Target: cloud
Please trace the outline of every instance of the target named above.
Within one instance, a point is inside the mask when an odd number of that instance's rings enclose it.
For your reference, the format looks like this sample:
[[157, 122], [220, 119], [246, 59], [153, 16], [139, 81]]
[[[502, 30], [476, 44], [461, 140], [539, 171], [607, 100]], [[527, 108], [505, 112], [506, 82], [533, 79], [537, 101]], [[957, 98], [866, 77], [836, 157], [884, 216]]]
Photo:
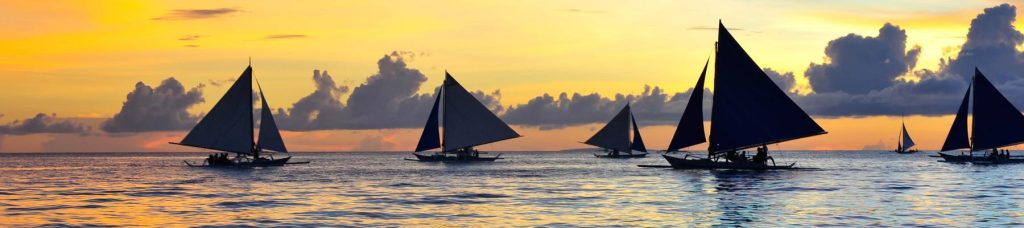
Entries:
[[882, 26], [877, 37], [866, 37], [854, 34], [844, 36], [829, 42], [825, 50], [827, 62], [820, 64], [811, 63], [805, 73], [815, 92], [823, 93], [834, 92], [843, 92], [851, 94], [862, 94], [886, 88], [891, 85], [894, 80], [914, 68], [921, 50], [919, 46], [906, 50], [906, 44], [907, 36], [905, 31], [897, 26], [887, 23]]
[[204, 36], [198, 35], [185, 35], [179, 38], [178, 39], [178, 40], [183, 41], [192, 41], [197, 40]]
[[134, 90], [128, 93], [120, 111], [112, 118], [102, 123], [102, 129], [107, 132], [138, 132], [188, 129], [194, 125], [199, 117], [188, 113], [189, 108], [204, 101], [201, 90], [204, 86], [200, 84], [186, 91], [184, 86], [173, 77], [162, 81], [160, 85], [154, 88], [140, 81], [136, 83]]
[[267, 39], [287, 39], [304, 38], [308, 38], [308, 36], [307, 35], [297, 34], [276, 34], [272, 35], [269, 35], [264, 38]]
[[[395, 51], [378, 60], [378, 72], [368, 77], [365, 82], [353, 88], [345, 103], [341, 103], [341, 96], [350, 92], [347, 86], [339, 86], [326, 71], [314, 71], [313, 80], [317, 87], [315, 91], [295, 103], [286, 111], [282, 108], [275, 112], [282, 129], [298, 131], [336, 129], [422, 128], [434, 100], [435, 94], [417, 94], [427, 77], [418, 70], [408, 67], [402, 55]], [[489, 94], [476, 90], [473, 94], [487, 107], [499, 112], [504, 109], [500, 103], [500, 91], [495, 91]]]
[[228, 15], [233, 13], [240, 12], [240, 10], [232, 8], [215, 8], [213, 9], [180, 9], [174, 10], [162, 16], [158, 17], [152, 18], [152, 20], [181, 20], [204, 19], [219, 17]]
[[1016, 14], [1016, 7], [1008, 4], [1001, 5], [986, 9], [971, 21], [971, 26], [967, 34], [965, 43], [961, 47], [955, 58], [945, 59], [939, 73], [947, 74], [967, 80], [972, 76], [975, 67], [980, 68], [991, 81], [997, 85], [1024, 78], [1024, 55], [1015, 48], [1024, 43], [1024, 35], [1013, 26]]
[[[1015, 48], [1024, 42], [1024, 35], [1012, 26], [1015, 20], [1015, 6], [1003, 4], [986, 10], [973, 19], [965, 41], [956, 57], [943, 59], [938, 70], [923, 69], [912, 73], [919, 81], [909, 81], [896, 78], [913, 68], [919, 51], [917, 47], [904, 51], [906, 34], [896, 26], [889, 24], [883, 26], [878, 37], [863, 37], [856, 35], [848, 35], [831, 41], [826, 53], [831, 62], [823, 64], [811, 64], [806, 73], [814, 92], [805, 96], [794, 96], [795, 100], [812, 115], [825, 116], [852, 116], [916, 114], [927, 115], [946, 115], [954, 112], [967, 87], [976, 65], [1008, 98], [1024, 97], [1024, 55]], [[1024, 107], [1024, 99], [1011, 99], [1019, 107]], [[882, 59], [889, 61], [876, 61]]]
[[[503, 117], [510, 124], [539, 127], [543, 129], [552, 129], [584, 124], [597, 123], [603, 123], [607, 121], [624, 106], [627, 101], [631, 101], [631, 109], [639, 122], [646, 124], [675, 124], [679, 119], [693, 89], [682, 93], [676, 93], [671, 96], [658, 87], [645, 86], [644, 92], [638, 95], [628, 95], [616, 94], [610, 97], [603, 96], [597, 93], [585, 94], [574, 93], [570, 95], [564, 92], [559, 94], [557, 98], [548, 94], [541, 95], [530, 100], [525, 104], [510, 107]], [[711, 94], [710, 90], [705, 89], [703, 109], [705, 115], [710, 115]]]
[[43, 113], [37, 113], [34, 117], [23, 120], [17, 120], [7, 125], [0, 125], [0, 135], [10, 134], [11, 135], [21, 135], [41, 133], [87, 133], [89, 128], [81, 124], [72, 122], [67, 120], [57, 120], [57, 115], [55, 114], [47, 115]]
[[791, 94], [797, 92], [795, 75], [791, 72], [787, 72], [783, 73], [776, 71], [770, 68], [764, 68], [763, 70], [774, 83], [781, 89], [786, 92]]
[[394, 151], [398, 143], [394, 135], [367, 135], [359, 142], [358, 146], [353, 149], [353, 151]]
[[183, 47], [193, 48], [198, 47], [200, 46], [196, 45], [190, 44], [188, 45], [184, 45]]

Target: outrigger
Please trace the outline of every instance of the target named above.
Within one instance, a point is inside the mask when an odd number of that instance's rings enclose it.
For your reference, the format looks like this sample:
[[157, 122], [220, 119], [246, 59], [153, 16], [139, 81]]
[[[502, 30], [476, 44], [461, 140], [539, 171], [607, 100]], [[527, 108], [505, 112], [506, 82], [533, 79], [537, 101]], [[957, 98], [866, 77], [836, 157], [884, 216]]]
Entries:
[[[710, 138], [707, 157], [699, 157], [681, 153], [669, 153], [662, 155], [674, 169], [750, 169], [755, 170], [778, 169], [794, 169], [795, 163], [778, 165], [768, 154], [768, 145], [827, 133], [805, 112], [786, 95], [750, 57], [720, 21], [715, 58], [715, 91], [712, 103]], [[693, 90], [686, 108], [667, 151], [671, 152], [705, 142], [702, 116], [703, 84], [707, 69], [707, 62]], [[757, 154], [748, 157], [743, 150], [757, 147]]]
[[[514, 138], [522, 137], [481, 103], [446, 71], [444, 82], [438, 92], [417, 146], [412, 154], [417, 158], [408, 160], [426, 162], [490, 162], [501, 159], [501, 153], [493, 157], [480, 157], [486, 152], [480, 152], [473, 147]], [[426, 151], [438, 148], [442, 150], [432, 153]]]
[[[253, 79], [251, 66], [249, 66], [203, 119], [179, 142], [169, 142], [173, 144], [214, 150], [226, 152], [209, 155], [207, 159], [200, 163], [184, 162], [191, 167], [257, 167], [280, 166], [288, 164], [304, 164], [310, 162], [289, 162], [292, 156], [276, 159], [272, 156], [262, 157], [262, 153], [288, 153], [261, 87], [256, 83], [259, 90], [260, 99], [262, 103], [258, 144], [254, 139], [253, 94], [252, 85]], [[235, 158], [228, 158], [229, 153], [235, 153]]]

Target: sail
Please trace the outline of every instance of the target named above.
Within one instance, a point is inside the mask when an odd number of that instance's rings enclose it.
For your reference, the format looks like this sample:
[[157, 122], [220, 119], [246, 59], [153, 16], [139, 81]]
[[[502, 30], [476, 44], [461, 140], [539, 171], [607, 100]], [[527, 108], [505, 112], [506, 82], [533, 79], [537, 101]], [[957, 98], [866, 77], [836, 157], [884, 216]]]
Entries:
[[915, 145], [915, 144], [909, 135], [904, 124], [902, 127], [901, 133], [902, 137], [901, 136], [902, 144], [902, 149], [904, 150], [908, 150]]
[[760, 145], [785, 141], [827, 133], [805, 112], [790, 99], [763, 71], [742, 48], [720, 22], [718, 50], [716, 56], [715, 79], [709, 151], [713, 153], [722, 151], [742, 149]]
[[257, 148], [287, 153], [287, 150], [284, 143], [272, 114], [272, 110], [270, 107], [258, 82], [257, 83], [259, 90], [261, 102], [261, 114], [258, 145]]
[[973, 130], [972, 134], [973, 144], [973, 150], [983, 150], [1014, 145], [1024, 142], [1024, 115], [1007, 100], [986, 78], [980, 71], [976, 69], [974, 83]]
[[225, 94], [214, 106], [185, 137], [179, 144], [203, 148], [246, 154], [252, 153], [253, 145], [252, 81], [252, 68], [248, 66], [241, 75], [228, 90]]
[[642, 139], [638, 125], [636, 123], [635, 118], [631, 113], [630, 117], [632, 121], [633, 129], [633, 137], [634, 135], [633, 141], [631, 145], [631, 149], [637, 151], [647, 152], [647, 150]]
[[968, 136], [967, 118], [972, 85], [968, 85], [968, 89], [963, 98], [953, 122], [942, 147], [940, 151], [946, 151], [972, 147], [971, 146]]
[[629, 137], [630, 131], [629, 127], [630, 123], [630, 108], [628, 104], [602, 128], [589, 139], [584, 142], [586, 144], [621, 151], [630, 151], [630, 144]]
[[477, 99], [446, 72], [446, 77], [443, 87], [444, 95], [443, 99], [442, 120], [445, 133], [443, 145], [448, 151], [490, 143], [521, 136], [512, 129], [482, 104]]
[[436, 97], [425, 126], [424, 127], [419, 142], [416, 147], [415, 152], [417, 152], [439, 148], [441, 147], [440, 142], [439, 128], [438, 121], [438, 110], [441, 96], [441, 92], [439, 90]]
[[667, 151], [677, 151], [683, 148], [706, 142], [703, 121], [703, 111], [702, 113], [704, 82], [708, 64], [707, 61], [692, 91], [686, 107], [671, 140]]

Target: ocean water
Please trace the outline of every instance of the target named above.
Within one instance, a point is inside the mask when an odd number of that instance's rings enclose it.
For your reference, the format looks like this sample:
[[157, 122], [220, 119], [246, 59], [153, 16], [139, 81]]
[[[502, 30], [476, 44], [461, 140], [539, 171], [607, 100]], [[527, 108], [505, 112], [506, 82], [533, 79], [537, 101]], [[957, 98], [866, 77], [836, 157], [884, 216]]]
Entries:
[[185, 153], [37, 154], [0, 154], [0, 226], [70, 225], [75, 226], [426, 226], [694, 226], [739, 225], [765, 227], [792, 226], [946, 226], [974, 227], [1024, 225], [1024, 164], [990, 166], [941, 163], [923, 153], [904, 155], [882, 152], [859, 151], [853, 152], [774, 152], [775, 159], [817, 169], [792, 171], [723, 171], [638, 168], [637, 164], [668, 164], [658, 155], [629, 160], [597, 159], [588, 152], [521, 152], [504, 154], [508, 159], [490, 164], [443, 164], [402, 161], [408, 153], [294, 153], [296, 160], [311, 160], [312, 164], [260, 169], [214, 169], [185, 167], [181, 160], [205, 159], [205, 154]]

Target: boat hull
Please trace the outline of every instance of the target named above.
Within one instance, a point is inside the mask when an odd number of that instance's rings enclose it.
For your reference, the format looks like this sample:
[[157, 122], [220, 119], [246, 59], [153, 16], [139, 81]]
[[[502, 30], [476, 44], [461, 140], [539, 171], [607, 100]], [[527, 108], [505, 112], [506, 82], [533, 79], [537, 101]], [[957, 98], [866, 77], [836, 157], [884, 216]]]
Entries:
[[670, 164], [675, 169], [729, 169], [752, 170], [763, 170], [786, 169], [793, 169], [795, 164], [795, 163], [787, 165], [768, 165], [763, 163], [749, 162], [721, 162], [703, 158], [683, 158], [667, 155], [662, 155]]
[[647, 156], [647, 153], [635, 153], [631, 154], [627, 153], [628, 154], [594, 154], [595, 157], [600, 158], [643, 158]]
[[[265, 159], [248, 161], [238, 162], [230, 161], [232, 162], [207, 162], [203, 164], [192, 164], [186, 161], [185, 163], [189, 166], [194, 167], [203, 167], [226, 168], [243, 168], [262, 167], [266, 167], [283, 166], [287, 164], [291, 157], [276, 159]], [[301, 163], [294, 163], [297, 164], [304, 164], [309, 162], [303, 162]]]
[[1024, 163], [1024, 158], [1016, 157], [1000, 157], [978, 156], [973, 156], [969, 154], [963, 154], [959, 155], [949, 154], [939, 152], [939, 157], [943, 158], [943, 162], [960, 163], [987, 164], [1003, 164]]
[[919, 152], [919, 151], [915, 149], [916, 150], [895, 150], [894, 152], [898, 153], [899, 154], [910, 154], [914, 153]]
[[416, 159], [405, 159], [410, 160], [422, 162], [444, 162], [448, 163], [471, 162], [492, 162], [496, 160], [502, 159], [500, 154], [494, 157], [486, 157], [467, 155], [469, 156], [450, 156], [446, 154], [432, 154], [428, 155], [413, 153]]

